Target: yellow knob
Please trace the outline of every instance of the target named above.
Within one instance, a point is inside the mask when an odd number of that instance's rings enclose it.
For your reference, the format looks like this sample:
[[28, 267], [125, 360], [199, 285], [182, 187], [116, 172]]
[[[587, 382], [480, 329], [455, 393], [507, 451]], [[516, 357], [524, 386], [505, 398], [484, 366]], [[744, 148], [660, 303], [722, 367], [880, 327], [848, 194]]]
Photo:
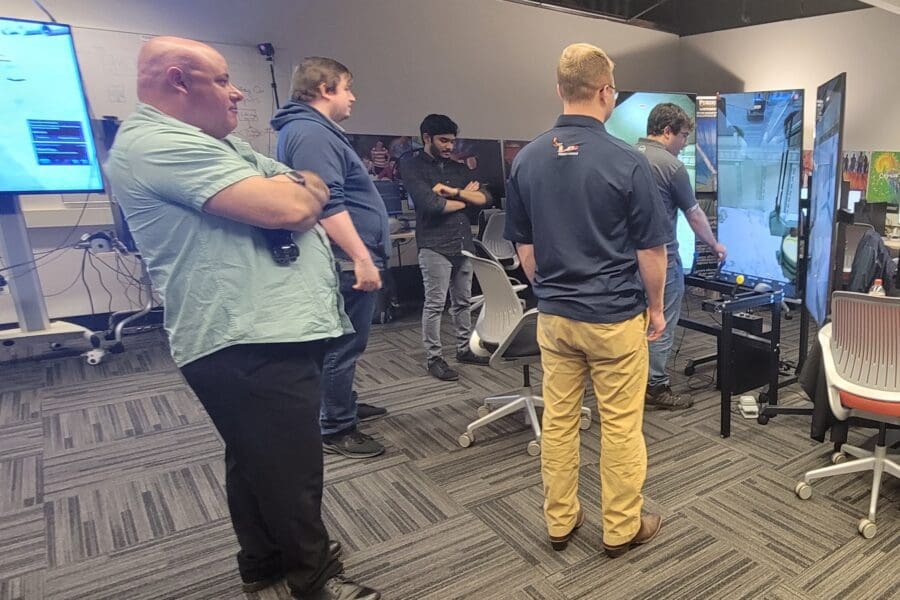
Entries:
[[744, 283], [745, 279], [746, 278], [742, 275], [737, 275], [736, 279], [736, 283], [739, 285], [741, 285]]

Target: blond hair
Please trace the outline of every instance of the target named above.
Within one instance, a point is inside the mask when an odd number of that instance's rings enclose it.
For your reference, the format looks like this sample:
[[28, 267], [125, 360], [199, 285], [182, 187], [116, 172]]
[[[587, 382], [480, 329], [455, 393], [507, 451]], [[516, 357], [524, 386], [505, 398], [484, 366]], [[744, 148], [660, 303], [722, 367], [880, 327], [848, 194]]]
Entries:
[[577, 43], [568, 46], [563, 51], [558, 64], [557, 75], [560, 94], [564, 101], [570, 102], [589, 101], [603, 86], [612, 84], [612, 72], [615, 65], [603, 50], [593, 45], [585, 43]]

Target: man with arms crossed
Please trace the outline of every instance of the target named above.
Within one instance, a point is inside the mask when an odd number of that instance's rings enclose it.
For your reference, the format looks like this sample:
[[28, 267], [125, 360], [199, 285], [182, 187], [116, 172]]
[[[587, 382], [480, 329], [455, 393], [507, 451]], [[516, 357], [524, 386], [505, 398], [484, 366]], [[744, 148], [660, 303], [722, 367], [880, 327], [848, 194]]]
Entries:
[[467, 208], [485, 206], [491, 199], [489, 192], [479, 182], [471, 180], [468, 167], [451, 159], [451, 155], [458, 130], [458, 125], [445, 115], [430, 114], [421, 122], [420, 129], [424, 148], [408, 155], [400, 162], [400, 172], [403, 182], [415, 205], [416, 217], [416, 238], [419, 265], [422, 273], [425, 293], [422, 320], [422, 336], [426, 354], [426, 366], [429, 373], [440, 380], [453, 381], [458, 379], [458, 372], [450, 367], [443, 358], [440, 334], [441, 318], [449, 289], [451, 300], [450, 312], [456, 333], [457, 360], [464, 363], [487, 364], [489, 358], [476, 356], [468, 347], [472, 329], [470, 307], [473, 269], [470, 261], [462, 254], [463, 249], [475, 253]]
[[564, 108], [554, 127], [524, 147], [513, 163], [508, 187], [506, 237], [515, 243], [521, 262], [538, 298], [538, 338], [543, 366], [542, 473], [545, 497], [544, 512], [552, 547], [562, 551], [585, 517], [578, 498], [579, 426], [585, 376], [590, 374], [597, 399], [601, 433], [600, 475], [604, 549], [611, 558], [622, 555], [633, 546], [650, 542], [660, 529], [660, 515], [641, 515], [647, 456], [642, 430], [645, 385], [648, 371], [647, 339], [657, 339], [667, 327], [663, 312], [663, 290], [665, 279], [665, 246], [672, 237], [648, 162], [639, 152], [608, 134], [603, 123], [612, 114], [616, 96], [612, 62], [600, 48], [586, 44], [574, 44], [564, 49], [558, 65], [558, 92]]
[[358, 421], [383, 416], [387, 411], [383, 408], [357, 403], [353, 385], [357, 361], [366, 348], [376, 303], [376, 292], [381, 286], [380, 270], [387, 267], [390, 251], [389, 228], [386, 208], [365, 167], [338, 123], [349, 118], [355, 97], [351, 89], [352, 76], [347, 67], [330, 58], [308, 57], [296, 68], [292, 78], [291, 101], [275, 114], [271, 124], [278, 132], [278, 159], [293, 168], [313, 171], [323, 178], [330, 191], [330, 199], [323, 210], [320, 222], [332, 240], [332, 249], [338, 261], [340, 285], [345, 311], [356, 331], [327, 342], [322, 375], [322, 402], [320, 424], [325, 452], [353, 458], [370, 458], [384, 453], [384, 447], [372, 437], [357, 430]]
[[[144, 44], [138, 58], [138, 106], [120, 127], [106, 166], [112, 190], [124, 210], [151, 277], [165, 304], [165, 323], [173, 357], [225, 442], [227, 500], [240, 549], [236, 557], [246, 593], [258, 591], [285, 577], [294, 597], [313, 600], [378, 599], [379, 593], [343, 578], [337, 543], [330, 543], [321, 516], [323, 465], [318, 422], [322, 341], [350, 332], [350, 324], [343, 313], [327, 237], [315, 223], [328, 197], [327, 188], [314, 173], [295, 171], [252, 150], [244, 141], [229, 135], [237, 126], [237, 105], [244, 97], [229, 79], [227, 62], [215, 49], [196, 41], [160, 36]], [[282, 267], [275, 263], [260, 228], [293, 230], [301, 259]]]
[[675, 329], [679, 319], [684, 291], [684, 276], [676, 237], [677, 213], [679, 209], [684, 213], [690, 226], [700, 240], [707, 244], [716, 252], [719, 262], [723, 261], [727, 253], [726, 248], [718, 242], [713, 234], [705, 214], [697, 202], [685, 166], [677, 157], [686, 144], [694, 125], [686, 112], [674, 103], [663, 103], [654, 107], [648, 118], [646, 138], [641, 138], [635, 146], [649, 160], [670, 224], [673, 240], [667, 247], [667, 268], [664, 298], [664, 311], [667, 327], [660, 337], [649, 344], [649, 377], [644, 404], [663, 409], [676, 410], [690, 407], [693, 403], [692, 398], [672, 393], [666, 366], [673, 342]]

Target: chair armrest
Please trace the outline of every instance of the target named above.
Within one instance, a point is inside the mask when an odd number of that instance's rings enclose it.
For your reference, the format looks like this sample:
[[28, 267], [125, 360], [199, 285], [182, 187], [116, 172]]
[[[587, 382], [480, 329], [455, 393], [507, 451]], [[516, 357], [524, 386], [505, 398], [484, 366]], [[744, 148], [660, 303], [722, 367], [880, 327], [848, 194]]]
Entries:
[[839, 390], [844, 388], [840, 384], [846, 382], [838, 375], [830, 345], [832, 337], [832, 323], [826, 323], [818, 333], [818, 340], [821, 346], [824, 367], [825, 371], [829, 404], [833, 414], [838, 420], [845, 421], [850, 415], [850, 410], [846, 408], [841, 404]]

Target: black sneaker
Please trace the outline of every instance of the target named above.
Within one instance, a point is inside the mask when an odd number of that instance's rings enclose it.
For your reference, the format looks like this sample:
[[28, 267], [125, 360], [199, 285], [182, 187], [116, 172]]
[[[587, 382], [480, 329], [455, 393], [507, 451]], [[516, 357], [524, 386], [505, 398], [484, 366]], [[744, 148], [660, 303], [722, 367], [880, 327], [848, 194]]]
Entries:
[[[327, 580], [323, 588], [302, 597], [305, 600], [379, 600], [381, 597], [380, 593], [369, 587], [357, 584], [345, 576], [341, 574]], [[295, 596], [297, 599], [301, 596]]]
[[645, 407], [667, 410], [680, 410], [690, 408], [693, 404], [693, 399], [689, 396], [683, 396], [673, 393], [668, 384], [661, 384], [654, 386], [648, 386], [645, 397]]
[[[248, 580], [242, 578], [242, 591], [245, 593], [255, 593], [267, 588], [278, 583], [285, 577], [281, 570], [277, 570], [267, 576], [261, 577], [256, 579]], [[337, 560], [342, 553], [342, 544], [336, 540], [330, 540], [328, 549], [331, 560]]]
[[480, 356], [475, 354], [469, 348], [463, 352], [457, 352], [456, 357], [458, 362], [470, 364], [483, 365], [488, 365], [490, 360], [490, 356]]
[[450, 367], [442, 357], [438, 357], [429, 361], [427, 369], [430, 374], [440, 380], [445, 381], [454, 381], [458, 380], [459, 376], [458, 372]]
[[355, 459], [372, 458], [385, 452], [385, 447], [370, 436], [356, 430], [350, 432], [341, 434], [323, 436], [323, 449], [326, 454], [340, 454], [346, 457]]
[[364, 403], [357, 403], [357, 417], [360, 422], [373, 420], [382, 417], [388, 413], [387, 409]]

